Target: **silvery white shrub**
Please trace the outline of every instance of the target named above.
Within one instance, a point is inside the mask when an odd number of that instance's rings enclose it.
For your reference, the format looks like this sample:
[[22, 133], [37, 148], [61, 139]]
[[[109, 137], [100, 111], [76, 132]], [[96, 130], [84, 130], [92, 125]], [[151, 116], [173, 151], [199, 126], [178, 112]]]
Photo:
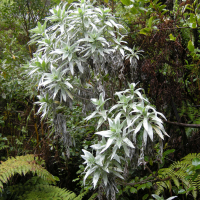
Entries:
[[[110, 184], [109, 177], [112, 177], [113, 182], [117, 178], [123, 179], [122, 173], [125, 164], [125, 160], [131, 160], [130, 151], [132, 149], [139, 148], [144, 161], [144, 150], [147, 146], [148, 136], [153, 143], [155, 138], [164, 139], [164, 135], [168, 135], [165, 131], [160, 117], [166, 120], [165, 116], [161, 113], [156, 111], [154, 107], [150, 105], [149, 101], [144, 95], [141, 88], [136, 89], [136, 83], [129, 84], [129, 88], [124, 91], [116, 92], [116, 95], [118, 99], [117, 103], [110, 108], [110, 110], [104, 110], [104, 105], [107, 100], [104, 100], [103, 96], [101, 93], [99, 99], [91, 99], [92, 103], [96, 106], [96, 109], [90, 116], [86, 117], [86, 121], [92, 119], [90, 118], [99, 117], [97, 129], [103, 126], [103, 124], [108, 124], [109, 129], [97, 132], [94, 134], [100, 135], [103, 139], [97, 143], [91, 146], [94, 153], [96, 150], [95, 156], [91, 153], [85, 150], [83, 150], [84, 155], [81, 156], [85, 161], [86, 167], [85, 169], [86, 173], [84, 179], [84, 183], [88, 176], [92, 174], [94, 189], [96, 186], [98, 181], [102, 181], [105, 188], [109, 188]], [[138, 134], [142, 134], [142, 147], [138, 146], [136, 138]], [[139, 166], [141, 163], [141, 156], [138, 160]]]

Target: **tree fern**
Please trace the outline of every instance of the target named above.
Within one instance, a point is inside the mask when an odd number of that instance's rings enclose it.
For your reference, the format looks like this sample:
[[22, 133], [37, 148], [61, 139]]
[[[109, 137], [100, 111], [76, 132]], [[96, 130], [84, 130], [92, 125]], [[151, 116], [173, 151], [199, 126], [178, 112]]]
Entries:
[[200, 158], [200, 154], [192, 153], [193, 154], [189, 154], [183, 158], [182, 159], [181, 161], [175, 162], [168, 168], [164, 168], [159, 170], [158, 173], [160, 179], [165, 179], [167, 180], [163, 180], [156, 183], [158, 186], [158, 187], [155, 193], [158, 195], [163, 191], [168, 188], [170, 191], [172, 187], [172, 180], [173, 182], [178, 189], [181, 183], [186, 191], [187, 191], [186, 194], [190, 193], [188, 189], [193, 187], [192, 194], [195, 199], [197, 196], [197, 191], [200, 190], [200, 175], [198, 175], [193, 181], [192, 178], [188, 179], [187, 180], [188, 174], [188, 169], [190, 169], [193, 165], [192, 166], [192, 161], [197, 158]]

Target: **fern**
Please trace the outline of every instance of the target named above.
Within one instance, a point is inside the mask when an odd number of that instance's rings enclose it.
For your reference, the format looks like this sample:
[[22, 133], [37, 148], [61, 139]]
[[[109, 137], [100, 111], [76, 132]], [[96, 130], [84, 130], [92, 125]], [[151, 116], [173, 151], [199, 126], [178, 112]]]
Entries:
[[51, 174], [38, 163], [38, 159], [32, 155], [27, 155], [23, 156], [17, 156], [16, 158], [12, 157], [13, 158], [8, 158], [8, 160], [4, 162], [1, 162], [0, 167], [0, 191], [2, 192], [3, 187], [3, 183], [7, 183], [10, 178], [16, 174], [25, 175], [27, 174], [25, 173], [32, 172], [34, 176], [36, 173], [38, 177], [40, 177], [46, 181], [50, 183], [55, 183], [56, 180], [58, 180], [58, 178], [53, 176], [52, 174]]
[[98, 193], [94, 193], [88, 200], [92, 200], [97, 198]]
[[13, 194], [12, 196], [13, 198], [17, 196], [18, 197], [17, 200], [25, 200], [23, 199], [30, 200], [49, 200], [53, 199], [66, 200], [81, 200], [85, 194], [87, 194], [88, 191], [82, 192], [80, 195], [76, 196], [76, 194], [72, 192], [65, 189], [62, 189], [58, 187], [51, 185], [46, 181], [38, 177], [32, 177], [31, 179], [27, 181], [24, 185], [20, 185], [18, 184], [14, 186], [9, 187], [9, 191]]
[[[192, 167], [192, 160], [195, 158], [199, 158], [200, 160], [200, 154], [192, 153], [193, 154], [189, 154], [183, 158], [181, 159], [183, 160], [174, 163], [168, 168], [164, 168], [159, 170], [158, 173], [160, 179], [166, 179], [168, 180], [162, 181], [156, 182], [156, 183], [158, 187], [155, 193], [158, 195], [163, 191], [168, 188], [170, 191], [172, 187], [172, 180], [178, 189], [181, 183], [186, 191], [190, 188], [195, 188], [192, 190], [192, 194], [195, 199], [197, 196], [197, 191], [200, 190], [200, 175], [199, 175], [193, 180], [190, 178], [188, 181], [186, 178], [188, 175], [186, 171], [187, 169]], [[186, 194], [187, 194], [190, 192], [188, 191]], [[166, 178], [170, 177], [170, 179], [169, 179]]]
[[[25, 200], [23, 199], [30, 200], [46, 200], [53, 199], [64, 200], [68, 200], [75, 199], [76, 198], [76, 194], [70, 191], [63, 189], [60, 188], [55, 186], [49, 185], [41, 185], [39, 184], [34, 187], [32, 187], [32, 190], [27, 192], [18, 199], [21, 200]], [[78, 199], [82, 199], [82, 197]]]
[[23, 156], [19, 156], [15, 158], [13, 157], [4, 162], [1, 162], [0, 167], [0, 181], [1, 193], [3, 189], [3, 183], [7, 183], [11, 177], [16, 174], [25, 175], [29, 172], [33, 172], [33, 175], [37, 174], [37, 176], [33, 177], [27, 181], [24, 185], [20, 184], [9, 186], [4, 191], [1, 196], [0, 199], [6, 199], [6, 191], [11, 194], [12, 199], [27, 200], [48, 200], [52, 199], [59, 200], [81, 200], [88, 191], [86, 191], [77, 196], [74, 192], [51, 185], [50, 184], [54, 183], [59, 180], [59, 179], [51, 174], [45, 169], [40, 165], [44, 163], [41, 161], [39, 162], [38, 158], [33, 155], [27, 155]]

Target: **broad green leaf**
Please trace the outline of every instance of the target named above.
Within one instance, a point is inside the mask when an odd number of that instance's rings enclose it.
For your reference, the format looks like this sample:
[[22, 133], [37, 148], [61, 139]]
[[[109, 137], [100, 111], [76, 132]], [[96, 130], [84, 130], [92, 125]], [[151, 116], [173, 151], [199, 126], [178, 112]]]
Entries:
[[187, 192], [183, 189], [182, 189], [178, 191], [178, 194], [185, 194]]
[[192, 24], [192, 28], [195, 28], [193, 29], [197, 28], [197, 23], [195, 22], [193, 23]]
[[188, 49], [192, 52], [194, 52], [194, 46], [191, 40], [188, 42]]
[[150, 165], [153, 166], [153, 162], [152, 157], [149, 162]]
[[149, 194], [145, 194], [142, 198], [142, 200], [146, 200], [149, 196]]
[[137, 14], [138, 13], [138, 9], [137, 8], [133, 6], [130, 10], [132, 14]]
[[131, 3], [131, 1], [129, 0], [121, 0], [121, 1], [124, 5], [129, 6]]
[[156, 17], [152, 16], [148, 21], [148, 27], [151, 28], [152, 26], [153, 19]]
[[138, 186], [137, 189], [138, 190], [142, 189], [143, 191], [146, 187], [146, 184], [142, 184]]
[[133, 193], [137, 193], [137, 189], [133, 187], [131, 187], [130, 192]]

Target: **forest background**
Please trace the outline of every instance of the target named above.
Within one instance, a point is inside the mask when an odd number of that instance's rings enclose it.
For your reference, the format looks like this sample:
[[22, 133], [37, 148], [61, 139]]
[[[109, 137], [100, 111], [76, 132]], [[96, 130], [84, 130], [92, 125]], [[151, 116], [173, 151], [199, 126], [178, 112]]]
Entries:
[[[122, 41], [119, 41], [119, 45], [125, 45], [135, 53], [133, 57], [123, 57], [118, 63], [117, 70], [113, 72], [108, 70], [97, 75], [91, 71], [91, 76], [76, 74], [77, 79], [73, 79], [75, 90], [67, 95], [61, 95], [61, 100], [53, 99], [50, 103], [48, 96], [42, 99], [41, 95], [46, 85], [41, 86], [42, 90], [38, 89], [39, 82], [29, 75], [33, 75], [28, 68], [41, 44], [30, 42], [36, 29], [46, 31], [52, 22], [48, 22], [45, 28], [45, 17], [55, 15], [60, 16], [58, 13], [60, 0], [14, 0], [10, 1], [6, 0], [0, 2], [0, 121], [0, 154], [2, 162], [0, 166], [0, 182], [1, 192], [0, 199], [98, 199], [154, 199], [165, 199], [169, 197], [177, 196], [176, 199], [199, 199], [200, 179], [199, 171], [200, 167], [199, 131], [200, 125], [199, 109], [200, 81], [199, 57], [200, 35], [199, 29], [200, 23], [200, 5], [198, 1], [171, 1], [131, 0], [96, 1], [92, 3], [95, 8], [102, 8], [107, 7], [117, 23], [123, 25], [127, 31]], [[91, 175], [83, 185], [85, 167], [82, 148], [92, 153], [90, 146], [101, 140], [100, 136], [96, 134], [99, 119], [88, 117], [96, 108], [91, 104], [89, 99], [101, 97], [104, 105], [104, 98], [110, 98], [112, 101], [111, 105], [105, 104], [106, 109], [110, 108], [116, 103], [120, 104], [114, 94], [118, 91], [126, 90], [130, 83], [137, 83], [136, 88], [143, 88], [143, 96], [148, 99], [154, 109], [165, 115], [164, 126], [167, 133], [170, 137], [165, 137], [162, 143], [157, 137], [144, 153], [142, 163], [138, 165], [136, 159], [121, 161], [123, 181], [119, 175], [112, 183], [108, 181], [117, 195], [113, 196], [102, 187], [103, 178], [99, 177], [96, 182]], [[64, 116], [63, 121], [66, 125], [66, 130], [58, 131], [58, 117], [55, 123], [55, 116]], [[141, 126], [137, 140], [140, 145], [144, 133]], [[48, 102], [55, 109], [51, 111], [47, 107], [40, 109], [40, 105], [44, 105]], [[113, 30], [122, 29], [117, 24], [113, 23]], [[73, 1], [64, 2], [67, 10]], [[108, 123], [101, 127], [101, 131], [107, 129]], [[55, 6], [59, 6], [54, 10], [49, 10]], [[93, 187], [94, 181], [98, 186]], [[91, 62], [89, 66], [95, 68]], [[103, 98], [100, 93], [105, 93]], [[68, 97], [73, 96], [73, 101]], [[121, 158], [126, 154], [121, 153]], [[137, 156], [141, 157], [141, 151]], [[111, 61], [115, 63], [115, 58]], [[63, 100], [67, 99], [66, 104]], [[39, 108], [42, 113], [38, 112]]]

